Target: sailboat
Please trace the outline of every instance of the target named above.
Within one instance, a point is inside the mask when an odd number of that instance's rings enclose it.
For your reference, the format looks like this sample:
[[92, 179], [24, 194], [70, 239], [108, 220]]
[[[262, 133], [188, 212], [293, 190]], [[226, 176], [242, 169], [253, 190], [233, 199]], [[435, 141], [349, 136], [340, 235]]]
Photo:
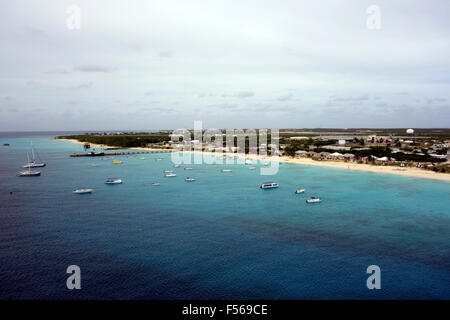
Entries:
[[[38, 171], [31, 171], [31, 166], [27, 168], [29, 169], [28, 170], [20, 171], [18, 174], [18, 176], [23, 177], [40, 176], [40, 172]], [[27, 163], [30, 163], [29, 155], [27, 152]]]
[[[32, 161], [28, 160], [28, 162], [22, 167], [24, 168], [28, 168], [45, 167], [46, 165], [46, 164], [42, 162], [38, 156], [36, 158], [36, 154], [32, 142], [29, 143], [31, 143]], [[36, 161], [37, 160], [39, 161]]]

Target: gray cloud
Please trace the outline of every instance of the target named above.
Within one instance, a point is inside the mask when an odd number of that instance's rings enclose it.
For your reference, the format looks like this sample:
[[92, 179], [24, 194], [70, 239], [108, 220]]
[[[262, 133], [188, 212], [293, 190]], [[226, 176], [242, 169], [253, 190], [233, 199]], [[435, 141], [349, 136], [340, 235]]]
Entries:
[[292, 94], [288, 94], [288, 95], [281, 96], [277, 98], [277, 100], [282, 102], [286, 101], [291, 100], [292, 96], [293, 96]]
[[92, 88], [93, 84], [92, 82], [87, 82], [89, 83], [84, 83], [77, 86], [75, 87], [78, 89], [87, 89]]
[[160, 58], [166, 58], [164, 59], [172, 58], [172, 52], [169, 50], [165, 50], [163, 51], [159, 51], [157, 55], [159, 59]]
[[369, 100], [370, 98], [368, 94], [366, 94], [368, 93], [357, 96], [342, 97], [338, 97], [334, 96], [330, 97], [330, 102], [352, 102]]
[[241, 92], [237, 92], [233, 95], [237, 98], [246, 98], [255, 96], [255, 93], [251, 91], [239, 91]]
[[109, 72], [112, 70], [107, 67], [98, 65], [80, 65], [82, 66], [78, 66], [74, 67], [74, 70], [84, 72]]

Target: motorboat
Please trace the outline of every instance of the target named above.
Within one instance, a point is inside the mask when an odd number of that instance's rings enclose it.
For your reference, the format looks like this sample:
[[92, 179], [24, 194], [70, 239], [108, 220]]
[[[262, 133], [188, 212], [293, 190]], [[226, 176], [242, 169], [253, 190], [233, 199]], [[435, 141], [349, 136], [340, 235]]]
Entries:
[[187, 167], [185, 167], [184, 170], [193, 170], [193, 168]]
[[173, 170], [164, 170], [163, 173], [173, 173]]
[[257, 168], [253, 166], [251, 166], [250, 165], [249, 170], [254, 170]]
[[253, 164], [252, 161], [248, 160], [245, 160], [245, 165], [252, 165]]
[[311, 197], [311, 199], [306, 200], [306, 203], [317, 203], [323, 201], [319, 198], [313, 197]]
[[262, 189], [268, 189], [277, 188], [279, 187], [278, 183], [272, 182], [267, 182], [263, 183], [260, 187]]
[[160, 186], [160, 183], [154, 182], [150, 185], [155, 186]]
[[232, 172], [232, 170], [230, 169], [222, 169], [221, 172]]
[[196, 179], [188, 177], [184, 179], [186, 180], [184, 181], [188, 182], [192, 182], [196, 181]]
[[77, 189], [75, 190], [71, 193], [78, 194], [89, 194], [93, 192], [93, 189]]
[[265, 163], [262, 165], [267, 166], [270, 164], [268, 162], [263, 162]]
[[181, 166], [179, 164], [175, 164], [174, 167], [175, 168], [179, 168]]
[[176, 174], [174, 173], [169, 173], [165, 174], [165, 177], [176, 177]]
[[305, 189], [299, 189], [294, 192], [296, 194], [300, 194], [305, 192]]
[[106, 180], [105, 183], [106, 184], [121, 184], [124, 182], [120, 179], [112, 178], [110, 178]]
[[122, 161], [120, 160], [113, 160], [113, 162], [111, 163], [116, 164], [122, 164]]

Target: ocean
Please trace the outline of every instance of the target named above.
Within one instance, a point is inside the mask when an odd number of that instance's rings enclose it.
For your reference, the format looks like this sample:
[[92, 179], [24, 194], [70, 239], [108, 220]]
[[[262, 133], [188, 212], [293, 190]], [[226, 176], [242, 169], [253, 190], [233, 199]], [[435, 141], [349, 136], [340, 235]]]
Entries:
[[[53, 139], [53, 133], [25, 133], [0, 134], [0, 299], [450, 299], [450, 183], [443, 181], [293, 164], [282, 164], [275, 176], [261, 176], [258, 170], [250, 170], [246, 165], [224, 165], [192, 164], [193, 171], [173, 167], [169, 154], [151, 154], [114, 157], [124, 163], [115, 166], [110, 158], [70, 158], [68, 153], [84, 151], [81, 145]], [[47, 167], [38, 169], [43, 173], [40, 177], [26, 178], [16, 176], [30, 149], [30, 139]], [[78, 265], [81, 270], [81, 290], [68, 290], [66, 285], [68, 265]], [[366, 268], [375, 264], [381, 268], [381, 289], [368, 290]], [[263, 190], [258, 187], [265, 181], [275, 181], [281, 186], [277, 189]], [[95, 192], [85, 195], [71, 194], [75, 188], [92, 188]], [[123, 185], [104, 185], [106, 178], [124, 179]], [[311, 196], [319, 196], [324, 200], [317, 204], [308, 204], [304, 201]], [[176, 177], [164, 178], [164, 169], [174, 170]], [[299, 188], [307, 189], [305, 194], [293, 194]], [[195, 182], [185, 182], [184, 177], [195, 177]], [[220, 172], [224, 167], [234, 172]], [[161, 186], [152, 186], [151, 182], [159, 182]]]

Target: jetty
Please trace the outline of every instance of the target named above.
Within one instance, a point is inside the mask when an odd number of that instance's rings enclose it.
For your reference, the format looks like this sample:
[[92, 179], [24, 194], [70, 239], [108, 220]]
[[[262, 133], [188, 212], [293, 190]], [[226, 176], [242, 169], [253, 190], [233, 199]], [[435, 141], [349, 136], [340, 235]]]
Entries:
[[99, 152], [79, 153], [74, 153], [70, 154], [70, 157], [97, 157], [110, 156], [131, 155], [145, 154], [156, 153], [169, 153], [173, 151], [171, 150], [138, 150], [134, 151], [130, 151], [110, 152]]

